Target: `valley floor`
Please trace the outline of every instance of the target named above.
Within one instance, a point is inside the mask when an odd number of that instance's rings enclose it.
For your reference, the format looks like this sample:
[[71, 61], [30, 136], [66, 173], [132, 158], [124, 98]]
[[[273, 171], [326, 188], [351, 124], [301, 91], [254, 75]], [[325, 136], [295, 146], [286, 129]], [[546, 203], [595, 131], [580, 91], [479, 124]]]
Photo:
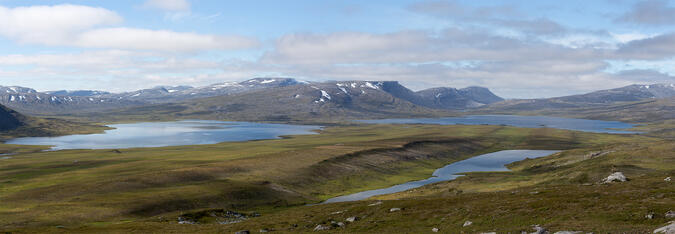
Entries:
[[[40, 152], [41, 147], [0, 145], [4, 153], [20, 153], [0, 162], [0, 231], [17, 232], [225, 232], [264, 230], [282, 232], [312, 232], [319, 224], [333, 232], [422, 233], [437, 228], [442, 232], [456, 233], [532, 231], [532, 225], [540, 225], [554, 231], [564, 230], [594, 232], [649, 232], [668, 223], [665, 212], [675, 209], [675, 185], [663, 179], [675, 173], [675, 141], [655, 135], [609, 135], [540, 128], [530, 129], [498, 126], [372, 125], [326, 127], [319, 135], [292, 136], [283, 139], [194, 146], [108, 150], [73, 150]], [[513, 172], [471, 173], [454, 181], [433, 184], [409, 191], [379, 197], [366, 201], [306, 206], [332, 197], [428, 177], [437, 167], [482, 154], [507, 149], [552, 149], [565, 151], [548, 157], [526, 160], [509, 165]], [[247, 221], [229, 224], [219, 224], [220, 209], [251, 215]], [[623, 172], [630, 180], [622, 183], [600, 184], [601, 179], [616, 171]], [[178, 224], [179, 218], [197, 222], [201, 224]], [[355, 222], [346, 222], [348, 217], [357, 217]], [[462, 227], [467, 220], [473, 224]], [[651, 220], [644, 217], [653, 213]]]

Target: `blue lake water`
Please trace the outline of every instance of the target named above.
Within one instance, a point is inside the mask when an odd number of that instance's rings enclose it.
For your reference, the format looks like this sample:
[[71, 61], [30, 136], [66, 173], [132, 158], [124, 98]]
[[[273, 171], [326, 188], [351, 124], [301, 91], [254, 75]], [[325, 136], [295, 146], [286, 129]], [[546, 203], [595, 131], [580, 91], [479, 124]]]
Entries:
[[526, 116], [504, 115], [475, 115], [471, 116], [432, 118], [396, 119], [358, 120], [360, 122], [378, 124], [428, 124], [451, 125], [504, 125], [529, 128], [539, 128], [544, 127], [591, 132], [602, 133], [637, 133], [637, 132], [622, 130], [634, 127], [635, 125], [616, 121], [606, 121], [581, 119], [565, 118], [541, 116]]
[[269, 139], [275, 139], [284, 135], [317, 134], [314, 130], [318, 130], [321, 126], [303, 125], [275, 124], [240, 122], [211, 121], [195, 120], [186, 120], [171, 122], [154, 122], [108, 125], [113, 128], [101, 134], [73, 135], [54, 137], [32, 137], [18, 138], [7, 141], [6, 144], [32, 145], [46, 145], [53, 146], [51, 150], [78, 149], [115, 149], [145, 147], [155, 147], [187, 145], [213, 144], [223, 142], [243, 141]]
[[504, 165], [528, 158], [536, 158], [550, 155], [560, 151], [552, 150], [505, 150], [481, 155], [468, 159], [450, 164], [435, 171], [430, 178], [416, 181], [409, 182], [382, 189], [371, 190], [333, 198], [327, 200], [322, 203], [329, 203], [362, 200], [374, 196], [394, 193], [404, 191], [437, 182], [453, 180], [462, 175], [458, 175], [458, 173], [496, 171], [509, 171]]

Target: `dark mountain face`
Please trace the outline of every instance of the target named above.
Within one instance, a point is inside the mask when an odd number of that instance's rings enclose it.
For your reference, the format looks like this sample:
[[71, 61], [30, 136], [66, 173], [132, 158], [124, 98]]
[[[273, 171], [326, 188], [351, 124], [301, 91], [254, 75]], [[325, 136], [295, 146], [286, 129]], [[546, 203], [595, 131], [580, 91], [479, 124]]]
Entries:
[[0, 105], [0, 131], [12, 130], [24, 125], [25, 116], [24, 116], [19, 113], [4, 106]]

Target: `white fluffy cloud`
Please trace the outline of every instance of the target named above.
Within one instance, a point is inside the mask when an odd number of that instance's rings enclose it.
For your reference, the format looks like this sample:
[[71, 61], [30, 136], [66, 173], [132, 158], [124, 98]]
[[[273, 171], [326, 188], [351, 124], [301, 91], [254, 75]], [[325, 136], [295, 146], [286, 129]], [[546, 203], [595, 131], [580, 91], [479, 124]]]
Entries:
[[171, 51], [185, 52], [214, 49], [226, 50], [256, 47], [257, 41], [250, 38], [239, 36], [218, 36], [193, 33], [183, 33], [164, 30], [152, 30], [129, 28], [105, 28], [103, 29], [96, 29], [79, 34], [73, 42], [73, 45], [82, 47], [103, 48], [133, 49], [144, 50]]
[[58, 45], [68, 41], [72, 35], [96, 26], [117, 24], [122, 22], [123, 18], [114, 12], [101, 8], [64, 4], [66, 5], [24, 7], [8, 8], [0, 6], [0, 35], [4, 36], [22, 43], [36, 43], [50, 45]]
[[[257, 39], [240, 36], [211, 35], [186, 32], [177, 32], [166, 30], [153, 30], [124, 27], [109, 27], [123, 21], [122, 17], [114, 12], [102, 8], [74, 5], [57, 5], [55, 6], [39, 6], [8, 8], [0, 6], [0, 35], [25, 44], [38, 44], [54, 46], [66, 46], [90, 48], [121, 49], [148, 50], [175, 52], [189, 52], [207, 50], [228, 50], [252, 48], [258, 45]], [[175, 3], [165, 5], [177, 9], [180, 4]]]

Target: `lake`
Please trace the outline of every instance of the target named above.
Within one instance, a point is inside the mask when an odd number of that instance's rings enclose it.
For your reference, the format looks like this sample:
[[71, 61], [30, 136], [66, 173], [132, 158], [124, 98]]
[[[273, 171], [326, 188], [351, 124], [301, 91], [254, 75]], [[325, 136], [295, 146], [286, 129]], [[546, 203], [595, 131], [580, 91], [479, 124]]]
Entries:
[[636, 125], [615, 121], [608, 121], [581, 119], [540, 116], [493, 115], [473, 115], [471, 116], [431, 118], [395, 119], [359, 120], [359, 122], [377, 124], [428, 124], [451, 125], [505, 125], [517, 127], [534, 128], [540, 128], [545, 127], [589, 132], [604, 133], [624, 134], [637, 132], [622, 130], [620, 129], [629, 129]]
[[327, 200], [322, 203], [330, 203], [362, 200], [374, 196], [388, 194], [404, 191], [437, 182], [453, 180], [461, 175], [457, 173], [496, 171], [509, 171], [504, 165], [514, 162], [523, 160], [527, 158], [536, 158], [551, 155], [560, 151], [555, 150], [505, 150], [481, 155], [457, 162], [449, 164], [435, 171], [430, 178], [422, 180], [414, 181], [401, 184], [382, 189], [371, 190], [333, 198]]
[[30, 145], [44, 145], [53, 146], [50, 150], [79, 149], [117, 149], [143, 147], [155, 147], [212, 144], [223, 142], [245, 141], [269, 139], [276, 139], [284, 135], [317, 134], [314, 130], [319, 130], [321, 126], [258, 123], [217, 121], [191, 120], [164, 122], [152, 122], [108, 125], [114, 129], [99, 134], [73, 135], [54, 137], [32, 137], [18, 138], [7, 141], [6, 144]]

